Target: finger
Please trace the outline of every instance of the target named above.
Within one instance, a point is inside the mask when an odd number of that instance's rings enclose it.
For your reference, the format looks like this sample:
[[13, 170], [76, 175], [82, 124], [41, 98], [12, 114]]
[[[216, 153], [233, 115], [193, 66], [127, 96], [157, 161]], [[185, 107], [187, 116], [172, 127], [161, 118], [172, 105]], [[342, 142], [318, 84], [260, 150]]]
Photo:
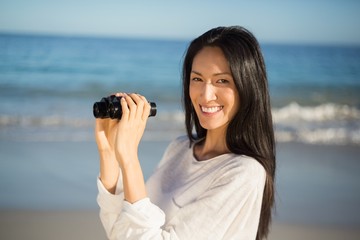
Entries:
[[144, 120], [145, 120], [149, 117], [151, 108], [151, 105], [150, 104], [144, 96], [140, 96], [140, 97], [144, 103], [142, 118]]
[[137, 105], [132, 97], [128, 94], [126, 94], [125, 98], [128, 105], [129, 111], [129, 120], [131, 121], [136, 117], [137, 111]]
[[121, 120], [129, 120], [129, 116], [130, 112], [126, 97], [126, 95], [124, 95], [120, 100], [120, 102], [122, 110], [122, 115]]
[[135, 117], [140, 118], [142, 118], [145, 103], [141, 97], [141, 95], [137, 94], [130, 94], [130, 95], [134, 101], [136, 105], [136, 113]]
[[117, 97], [121, 97], [125, 96], [125, 93], [119, 92], [116, 93], [112, 95], [115, 95]]

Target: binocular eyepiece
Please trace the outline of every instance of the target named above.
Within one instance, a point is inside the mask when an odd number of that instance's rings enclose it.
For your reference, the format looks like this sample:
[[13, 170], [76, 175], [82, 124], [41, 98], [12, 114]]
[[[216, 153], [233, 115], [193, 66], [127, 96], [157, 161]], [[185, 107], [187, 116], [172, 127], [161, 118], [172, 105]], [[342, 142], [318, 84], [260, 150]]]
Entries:
[[[99, 102], [95, 102], [93, 106], [93, 114], [95, 118], [106, 118], [117, 119], [121, 119], [122, 115], [122, 110], [120, 102], [120, 99], [123, 97], [118, 97], [114, 95], [110, 95], [112, 96], [102, 98]], [[157, 112], [156, 104], [153, 102], [149, 102], [151, 106], [150, 113], [149, 117], [150, 116], [155, 116]]]

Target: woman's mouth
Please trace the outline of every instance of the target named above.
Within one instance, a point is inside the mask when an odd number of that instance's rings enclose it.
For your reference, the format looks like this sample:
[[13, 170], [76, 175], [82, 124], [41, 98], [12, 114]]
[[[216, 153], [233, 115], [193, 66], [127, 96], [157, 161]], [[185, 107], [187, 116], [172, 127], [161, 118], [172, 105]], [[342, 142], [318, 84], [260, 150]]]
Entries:
[[205, 107], [200, 105], [200, 108], [203, 113], [209, 113], [209, 114], [218, 112], [222, 110], [223, 108], [223, 106], [219, 106]]

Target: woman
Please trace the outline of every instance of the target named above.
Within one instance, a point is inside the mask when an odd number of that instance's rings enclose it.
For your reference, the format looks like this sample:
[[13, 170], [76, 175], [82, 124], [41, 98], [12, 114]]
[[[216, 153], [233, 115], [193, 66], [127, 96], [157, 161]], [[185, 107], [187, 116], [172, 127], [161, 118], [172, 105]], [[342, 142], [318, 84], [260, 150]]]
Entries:
[[260, 239], [267, 238], [271, 219], [271, 211], [274, 201], [275, 147], [271, 113], [265, 66], [258, 42], [250, 32], [241, 27], [220, 27], [212, 29], [192, 41], [186, 53], [183, 66], [183, 101], [185, 113], [187, 136], [178, 138], [170, 144], [157, 168], [145, 185], [137, 154], [139, 142], [143, 134], [150, 109], [146, 99], [141, 95], [120, 93], [123, 115], [121, 120], [96, 119], [96, 138], [100, 155], [100, 176], [98, 180], [100, 216], [108, 237], [114, 239]]

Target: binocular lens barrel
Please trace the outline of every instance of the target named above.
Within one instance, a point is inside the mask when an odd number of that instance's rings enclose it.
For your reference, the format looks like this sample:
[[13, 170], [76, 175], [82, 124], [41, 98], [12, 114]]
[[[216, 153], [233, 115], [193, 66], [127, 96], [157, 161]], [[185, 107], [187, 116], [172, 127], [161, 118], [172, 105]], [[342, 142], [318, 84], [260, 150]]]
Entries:
[[[95, 102], [93, 106], [93, 114], [95, 118], [106, 118], [117, 119], [121, 119], [122, 115], [122, 110], [120, 102], [121, 97], [117, 97], [114, 95], [110, 95], [112, 96], [102, 98], [99, 102]], [[151, 106], [150, 113], [149, 117], [150, 116], [155, 116], [157, 112], [156, 103], [152, 102], [149, 102]]]
[[96, 118], [105, 118], [109, 117], [109, 115], [107, 109], [106, 103], [102, 102], [95, 102], [93, 108], [93, 113]]

